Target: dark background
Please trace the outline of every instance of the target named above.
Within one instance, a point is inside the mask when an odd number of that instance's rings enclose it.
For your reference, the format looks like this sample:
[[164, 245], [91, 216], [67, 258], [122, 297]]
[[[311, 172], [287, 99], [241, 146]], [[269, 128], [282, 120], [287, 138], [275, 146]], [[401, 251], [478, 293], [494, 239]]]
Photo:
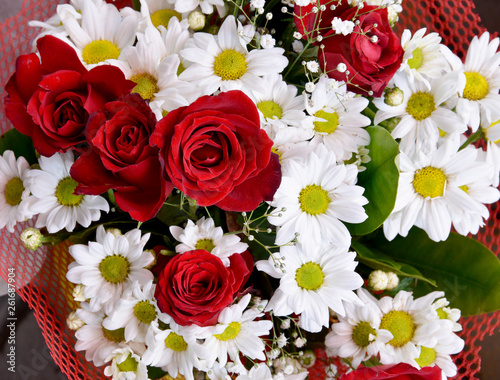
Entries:
[[[31, 311], [20, 298], [16, 296], [16, 312], [18, 317], [16, 329], [16, 373], [12, 374], [6, 369], [7, 345], [7, 330], [0, 331], [0, 380], [21, 380], [34, 379], [63, 380], [67, 377], [62, 374], [51, 358], [40, 329]], [[497, 330], [494, 336], [486, 335], [481, 346], [482, 365], [480, 379], [489, 380], [500, 378], [500, 334]], [[500, 31], [500, 0], [475, 0], [476, 10], [480, 17], [484, 26], [491, 32]], [[21, 9], [22, 0], [0, 0], [0, 22], [14, 15]], [[2, 296], [0, 300], [0, 321], [7, 321], [7, 296]]]

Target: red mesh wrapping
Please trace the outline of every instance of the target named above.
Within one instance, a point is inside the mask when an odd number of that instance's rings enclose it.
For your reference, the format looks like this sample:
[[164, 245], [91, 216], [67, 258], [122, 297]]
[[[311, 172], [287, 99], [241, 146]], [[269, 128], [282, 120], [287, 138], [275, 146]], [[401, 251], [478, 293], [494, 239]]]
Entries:
[[[104, 378], [102, 371], [86, 361], [83, 354], [75, 352], [74, 347], [75, 340], [74, 333], [67, 328], [65, 322], [67, 314], [76, 308], [71, 296], [73, 285], [66, 280], [65, 275], [68, 265], [72, 260], [67, 251], [67, 246], [61, 246], [50, 249], [40, 249], [36, 252], [28, 251], [20, 244], [18, 236], [29, 224], [18, 225], [13, 235], [4, 230], [0, 230], [0, 276], [7, 280], [8, 267], [15, 267], [17, 292], [33, 311], [40, 326], [52, 356], [63, 372], [71, 379], [97, 379]], [[480, 19], [473, 11], [474, 5], [472, 0], [405, 0], [399, 30], [405, 27], [413, 31], [425, 26], [430, 31], [439, 32], [445, 42], [458, 56], [464, 57], [470, 41], [474, 35], [480, 34], [485, 30], [480, 25]], [[25, 0], [19, 14], [0, 24], [2, 40], [0, 44], [0, 87], [3, 99], [5, 95], [4, 86], [15, 69], [15, 60], [17, 56], [31, 51], [31, 42], [38, 31], [26, 25], [29, 20], [45, 20], [53, 14], [60, 0]], [[472, 379], [480, 372], [480, 344], [485, 334], [493, 334], [500, 326], [500, 312], [462, 319], [464, 329], [461, 335], [466, 341], [465, 350], [454, 359], [459, 367], [459, 374], [456, 379]], [[485, 226], [476, 237], [497, 254], [500, 252], [500, 208], [495, 204], [490, 207], [491, 217]], [[321, 353], [318, 358], [319, 364], [312, 371], [310, 378], [320, 379], [325, 377], [323, 361], [327, 358]], [[0, 117], [0, 133], [7, 131], [11, 126], [5, 116], [2, 103]], [[122, 0], [115, 3], [130, 3], [130, 0]]]

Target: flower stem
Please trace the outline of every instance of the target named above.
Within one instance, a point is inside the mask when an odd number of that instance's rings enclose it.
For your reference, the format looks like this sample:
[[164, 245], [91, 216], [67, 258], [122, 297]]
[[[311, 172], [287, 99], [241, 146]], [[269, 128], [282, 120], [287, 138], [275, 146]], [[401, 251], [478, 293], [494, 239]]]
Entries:
[[469, 138], [463, 143], [459, 149], [459, 151], [460, 151], [469, 145], [485, 137], [482, 129], [480, 128], [478, 128], [478, 129], [476, 132], [469, 136]]

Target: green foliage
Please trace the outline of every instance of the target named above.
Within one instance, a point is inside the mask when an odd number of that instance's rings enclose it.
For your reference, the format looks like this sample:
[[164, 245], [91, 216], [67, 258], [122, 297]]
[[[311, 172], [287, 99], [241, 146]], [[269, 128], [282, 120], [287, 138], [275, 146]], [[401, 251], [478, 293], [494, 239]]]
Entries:
[[21, 156], [25, 157], [31, 166], [37, 162], [36, 152], [33, 146], [31, 138], [27, 136], [22, 134], [15, 129], [10, 129], [0, 137], [0, 154], [3, 154], [7, 150], [12, 150], [17, 158]]
[[363, 223], [357, 224], [346, 224], [352, 235], [362, 235], [370, 233], [382, 225], [394, 208], [398, 186], [399, 172], [395, 163], [395, 159], [399, 152], [399, 146], [389, 133], [383, 128], [376, 126], [366, 128], [370, 135], [371, 141], [368, 147], [371, 161], [365, 164], [366, 170], [359, 173], [357, 184], [365, 188], [364, 196], [368, 199], [369, 203], [364, 206], [368, 217]]

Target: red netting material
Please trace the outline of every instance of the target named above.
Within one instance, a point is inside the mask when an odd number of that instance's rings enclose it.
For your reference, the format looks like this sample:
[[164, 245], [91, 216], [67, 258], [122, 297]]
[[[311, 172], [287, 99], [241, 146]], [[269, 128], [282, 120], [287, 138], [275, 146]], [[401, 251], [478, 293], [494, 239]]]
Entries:
[[[65, 319], [69, 312], [77, 307], [71, 299], [72, 285], [65, 278], [66, 267], [72, 260], [64, 246], [32, 252], [25, 249], [20, 243], [17, 237], [28, 224], [17, 226], [15, 234], [11, 234], [4, 230], [0, 230], [0, 276], [6, 280], [9, 266], [15, 268], [17, 292], [29, 305], [33, 310], [55, 362], [70, 379], [96, 379], [103, 378], [102, 369], [98, 369], [86, 361], [83, 355], [74, 351], [75, 334], [66, 327]], [[472, 0], [405, 0], [401, 24], [413, 31], [425, 26], [430, 31], [437, 31], [443, 38], [443, 42], [461, 57], [465, 56], [470, 39], [486, 30], [480, 25], [480, 19], [473, 11], [474, 5]], [[17, 56], [31, 51], [31, 42], [38, 30], [27, 26], [28, 20], [45, 20], [55, 12], [56, 6], [62, 0], [24, 0], [20, 12], [0, 25], [1, 34], [0, 53], [0, 87], [3, 99], [5, 95], [4, 86], [15, 69], [15, 60]], [[500, 326], [500, 311], [492, 314], [462, 319], [463, 329], [462, 336], [466, 341], [465, 350], [454, 359], [459, 368], [459, 374], [456, 379], [470, 379], [476, 377], [480, 369], [480, 344], [485, 334], [493, 334]], [[496, 203], [490, 207], [491, 217], [486, 225], [476, 237], [496, 253], [500, 254], [500, 207]], [[0, 133], [12, 128], [5, 116], [2, 103], [0, 107]], [[324, 378], [324, 366], [320, 365], [310, 377], [314, 379]], [[123, 0], [116, 3], [125, 3], [129, 0]]]

